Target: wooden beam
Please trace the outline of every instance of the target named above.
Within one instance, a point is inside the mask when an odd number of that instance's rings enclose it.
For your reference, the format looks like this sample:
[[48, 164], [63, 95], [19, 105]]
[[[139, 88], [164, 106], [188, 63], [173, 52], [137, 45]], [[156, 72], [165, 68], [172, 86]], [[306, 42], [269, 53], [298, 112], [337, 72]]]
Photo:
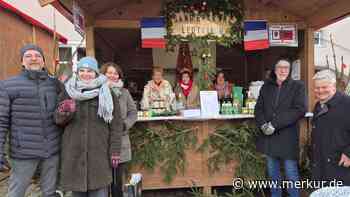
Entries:
[[263, 4], [265, 5], [270, 3], [274, 0], [260, 0], [262, 4]]
[[305, 83], [307, 91], [308, 104], [308, 111], [312, 111], [313, 108], [315, 103], [314, 92], [314, 86], [313, 79], [312, 79], [315, 72], [314, 57], [314, 29], [309, 27], [305, 29], [304, 34], [304, 46], [303, 51], [301, 55], [301, 73], [302, 79]]
[[96, 16], [96, 17], [100, 15], [104, 14], [109, 11], [113, 9], [118, 8], [120, 9], [129, 3], [130, 3], [130, 0], [126, 0], [118, 1], [115, 0], [110, 2], [102, 8], [96, 12], [95, 11], [94, 16]]
[[40, 5], [43, 7], [54, 2], [55, 1], [57, 0], [39, 0]]
[[86, 55], [89, 56], [95, 57], [95, 31], [94, 33], [95, 28], [94, 23], [94, 19], [90, 16], [85, 16], [86, 20], [85, 34], [86, 38]]
[[37, 44], [37, 39], [36, 28], [33, 24], [32, 27], [32, 42], [33, 44]]
[[98, 28], [112, 28], [129, 29], [135, 29], [140, 28], [140, 22], [136, 20], [96, 20], [95, 23], [95, 27]]
[[322, 7], [312, 14], [311, 15], [311, 16], [307, 18], [307, 22], [312, 28], [317, 29], [321, 28], [342, 19], [347, 16], [350, 15], [350, 5], [349, 0], [337, 0], [331, 4]]

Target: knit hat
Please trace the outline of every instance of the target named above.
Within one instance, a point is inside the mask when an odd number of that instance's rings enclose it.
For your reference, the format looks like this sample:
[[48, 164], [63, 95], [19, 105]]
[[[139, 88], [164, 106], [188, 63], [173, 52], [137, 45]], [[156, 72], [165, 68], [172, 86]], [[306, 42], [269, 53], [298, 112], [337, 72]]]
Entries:
[[93, 70], [97, 73], [99, 73], [98, 64], [97, 60], [95, 58], [87, 56], [88, 57], [85, 57], [81, 59], [80, 60], [77, 65], [77, 70], [79, 70], [81, 68], [88, 68]]
[[27, 44], [20, 49], [21, 58], [22, 60], [25, 53], [26, 52], [29, 50], [34, 50], [40, 53], [42, 56], [45, 62], [45, 60], [43, 51], [39, 46], [32, 44]]

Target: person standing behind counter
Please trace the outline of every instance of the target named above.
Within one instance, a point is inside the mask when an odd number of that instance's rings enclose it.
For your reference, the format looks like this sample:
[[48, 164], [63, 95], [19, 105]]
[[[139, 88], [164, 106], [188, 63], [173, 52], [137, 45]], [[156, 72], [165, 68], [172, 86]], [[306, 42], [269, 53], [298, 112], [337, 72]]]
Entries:
[[179, 101], [183, 103], [183, 104], [186, 109], [195, 108], [199, 107], [199, 90], [197, 86], [194, 82], [189, 71], [190, 70], [185, 69], [181, 71], [181, 79], [178, 83], [175, 89], [175, 93], [177, 96]]
[[227, 81], [225, 81], [225, 75], [223, 71], [219, 71], [216, 75], [216, 77], [214, 83], [214, 89], [218, 92], [218, 96], [221, 103], [223, 101], [226, 99], [232, 98], [232, 84], [231, 84]]
[[[152, 79], [145, 85], [143, 95], [141, 102], [141, 109], [144, 110], [148, 110], [154, 108], [165, 108], [169, 111], [171, 110], [175, 100], [175, 95], [173, 92], [171, 84], [166, 80], [163, 79], [163, 70], [160, 68], [154, 68], [153, 70]], [[155, 104], [158, 102], [159, 106]]]

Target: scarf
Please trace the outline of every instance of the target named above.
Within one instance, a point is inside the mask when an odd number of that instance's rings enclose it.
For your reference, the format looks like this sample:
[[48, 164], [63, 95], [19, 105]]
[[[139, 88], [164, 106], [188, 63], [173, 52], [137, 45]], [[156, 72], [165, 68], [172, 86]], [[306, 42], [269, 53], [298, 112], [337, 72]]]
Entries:
[[160, 92], [164, 83], [163, 84], [163, 80], [158, 83], [156, 83], [153, 79], [151, 82], [151, 89], [156, 91], [159, 92]]
[[70, 79], [65, 83], [65, 88], [68, 94], [71, 98], [75, 100], [82, 101], [92, 99], [98, 96], [98, 111], [97, 115], [102, 118], [103, 118], [106, 123], [110, 123], [113, 118], [113, 110], [114, 108], [112, 95], [110, 89], [107, 84], [107, 77], [101, 74], [96, 78], [88, 83], [85, 82], [79, 79], [75, 72]]
[[123, 93], [121, 91], [124, 85], [123, 81], [121, 79], [116, 82], [114, 82], [110, 81], [109, 84], [110, 82], [110, 87], [114, 94], [118, 97]]
[[184, 84], [184, 83], [181, 79], [180, 84], [180, 86], [182, 90], [184, 95], [186, 96], [184, 97], [188, 97], [189, 93], [190, 94], [192, 87], [193, 81], [191, 80], [190, 79], [189, 84]]
[[230, 96], [227, 96], [231, 94], [231, 93], [229, 89], [229, 85], [228, 82], [224, 82], [224, 86], [223, 84], [222, 86], [217, 84], [215, 85], [215, 89], [216, 89], [219, 95], [219, 97], [221, 97], [226, 98]]

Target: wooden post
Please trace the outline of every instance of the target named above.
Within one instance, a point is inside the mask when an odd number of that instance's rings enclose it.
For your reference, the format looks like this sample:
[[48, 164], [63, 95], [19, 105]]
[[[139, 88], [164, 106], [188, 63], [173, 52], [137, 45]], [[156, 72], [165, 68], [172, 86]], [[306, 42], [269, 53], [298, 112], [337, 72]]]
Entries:
[[90, 16], [86, 16], [86, 28], [85, 26], [86, 35], [85, 33], [86, 39], [86, 55], [89, 56], [95, 57], [95, 37], [94, 32], [95, 26], [94, 19]]
[[[312, 79], [315, 72], [314, 57], [314, 28], [307, 27], [304, 31], [304, 41], [303, 45], [304, 45], [303, 49], [300, 54], [301, 64], [301, 78], [305, 83], [307, 94], [308, 107], [308, 111], [312, 111], [315, 104], [314, 89], [313, 79]], [[304, 147], [306, 144], [310, 144], [311, 137], [310, 122], [308, 118], [306, 118], [301, 121], [300, 129], [300, 145], [301, 149], [300, 162], [304, 161], [306, 155]]]
[[304, 79], [307, 90], [308, 102], [308, 110], [312, 112], [315, 102], [313, 82], [313, 76], [315, 72], [314, 57], [314, 29], [312, 28], [306, 28], [305, 30], [304, 51], [304, 60], [301, 65], [304, 65], [304, 69], [302, 70], [306, 73], [304, 73]]
[[32, 27], [32, 43], [35, 44], [37, 43], [36, 29], [36, 28], [33, 24]]

